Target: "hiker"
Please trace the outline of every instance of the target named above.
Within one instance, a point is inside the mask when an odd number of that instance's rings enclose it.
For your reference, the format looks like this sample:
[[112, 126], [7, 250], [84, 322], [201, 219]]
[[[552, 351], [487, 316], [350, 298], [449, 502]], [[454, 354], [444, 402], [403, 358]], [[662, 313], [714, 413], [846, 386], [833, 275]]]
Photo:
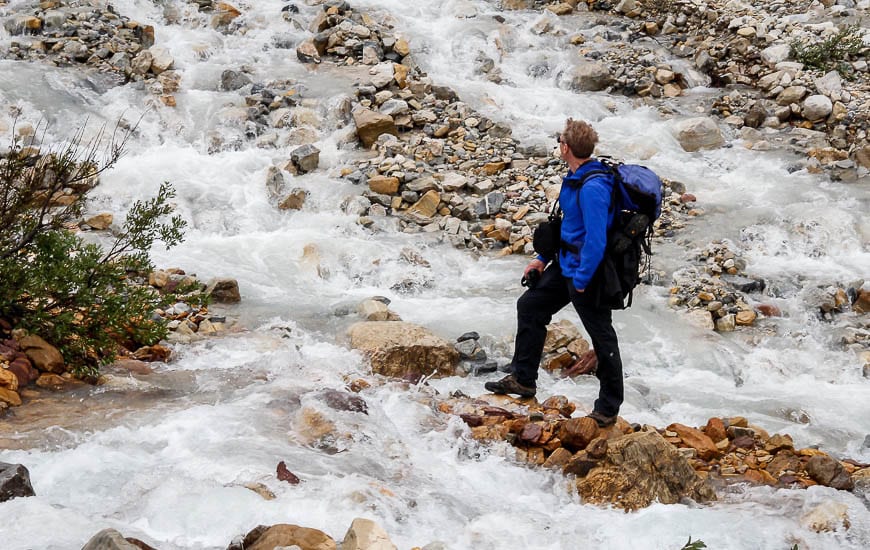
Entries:
[[[593, 170], [607, 172], [602, 163], [591, 157], [599, 136], [588, 123], [568, 118], [563, 133], [557, 136], [561, 159], [568, 164], [568, 173], [563, 179], [559, 200], [563, 212], [558, 253], [551, 258], [540, 255], [529, 263], [524, 272], [524, 285], [530, 286], [517, 301], [518, 325], [511, 374], [497, 381], [487, 382], [484, 388], [494, 393], [531, 397], [535, 395], [537, 375], [549, 323], [553, 315], [569, 303], [573, 305], [590, 337], [597, 363], [596, 375], [600, 383], [599, 396], [590, 415], [601, 428], [615, 423], [624, 396], [622, 366], [616, 333], [612, 324], [611, 308], [602, 303], [603, 271], [598, 269], [604, 257], [608, 232], [614, 221], [614, 211], [611, 207], [613, 179], [608, 173], [592, 175], [583, 182], [583, 176]], [[585, 361], [592, 362], [591, 354]]]

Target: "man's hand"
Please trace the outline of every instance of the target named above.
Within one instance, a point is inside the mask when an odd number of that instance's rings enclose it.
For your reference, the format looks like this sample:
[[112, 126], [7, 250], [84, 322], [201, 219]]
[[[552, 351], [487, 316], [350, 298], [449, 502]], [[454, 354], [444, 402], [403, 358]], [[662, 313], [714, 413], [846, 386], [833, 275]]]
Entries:
[[536, 270], [540, 272], [543, 272], [545, 265], [543, 262], [537, 259], [534, 259], [527, 265], [524, 271], [524, 278], [528, 278], [529, 271]]

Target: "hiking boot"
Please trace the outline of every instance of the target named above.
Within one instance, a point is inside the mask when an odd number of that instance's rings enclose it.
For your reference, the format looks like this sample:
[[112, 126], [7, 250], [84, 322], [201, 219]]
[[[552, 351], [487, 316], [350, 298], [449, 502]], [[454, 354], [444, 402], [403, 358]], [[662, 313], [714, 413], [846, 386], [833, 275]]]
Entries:
[[586, 416], [596, 421], [597, 425], [601, 428], [605, 428], [611, 426], [615, 424], [617, 419], [617, 415], [611, 416], [607, 416], [597, 411], [594, 411]]
[[526, 386], [519, 383], [512, 374], [497, 381], [485, 382], [485, 389], [496, 394], [515, 394], [521, 397], [534, 397], [536, 393], [536, 386]]

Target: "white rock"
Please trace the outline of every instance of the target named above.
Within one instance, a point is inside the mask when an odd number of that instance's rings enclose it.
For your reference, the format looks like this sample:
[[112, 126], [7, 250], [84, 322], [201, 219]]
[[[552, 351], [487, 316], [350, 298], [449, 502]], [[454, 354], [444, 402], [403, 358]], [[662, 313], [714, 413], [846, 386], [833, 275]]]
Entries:
[[823, 76], [814, 80], [814, 83], [819, 93], [826, 95], [830, 97], [833, 93], [839, 93], [842, 89], [842, 79], [837, 71], [831, 71]]
[[167, 48], [160, 46], [152, 46], [150, 49], [152, 56], [151, 72], [158, 74], [172, 67], [174, 60]]
[[773, 66], [780, 62], [786, 61], [790, 53], [790, 46], [787, 44], [777, 44], [764, 49], [761, 53], [762, 60], [767, 64]]
[[821, 120], [830, 115], [833, 109], [833, 103], [829, 98], [823, 95], [811, 95], [803, 102], [802, 111], [802, 116], [808, 120], [813, 121]]

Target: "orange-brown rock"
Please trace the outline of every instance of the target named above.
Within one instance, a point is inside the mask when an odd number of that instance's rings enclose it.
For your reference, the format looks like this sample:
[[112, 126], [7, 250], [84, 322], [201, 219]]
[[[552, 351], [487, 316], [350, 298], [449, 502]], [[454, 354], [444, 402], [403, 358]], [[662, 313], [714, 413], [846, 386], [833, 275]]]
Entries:
[[775, 434], [767, 440], [764, 445], [764, 450], [772, 455], [782, 450], [788, 450], [792, 451], [794, 448], [793, 439], [788, 435]]
[[133, 353], [132, 358], [148, 362], [157, 361], [166, 362], [169, 358], [171, 354], [171, 350], [165, 346], [157, 345], [145, 346], [138, 349]]
[[270, 527], [250, 546], [250, 550], [273, 550], [277, 547], [298, 546], [303, 550], [336, 550], [336, 542], [327, 535], [319, 530], [286, 524], [278, 524]]
[[9, 370], [6, 368], [0, 367], [0, 387], [7, 389], [11, 391], [17, 391], [19, 386], [19, 379], [14, 372]]
[[550, 371], [558, 370], [566, 368], [570, 366], [574, 363], [574, 357], [569, 352], [564, 352], [559, 354], [552, 358], [546, 363], [545, 368]]
[[773, 486], [777, 484], [777, 480], [771, 474], [764, 470], [748, 469], [744, 474], [744, 476], [748, 482], [759, 485], [769, 485]]
[[648, 506], [651, 502], [675, 503], [687, 497], [700, 502], [715, 500], [716, 496], [709, 482], [697, 474], [687, 460], [683, 457], [656, 432], [637, 432], [609, 441], [606, 460], [601, 465], [589, 471], [586, 477], [577, 481], [578, 492], [588, 502], [596, 504], [607, 504], [626, 509], [636, 509]]
[[703, 431], [715, 444], [727, 438], [726, 428], [721, 418], [714, 417], [709, 419]]
[[21, 398], [17, 392], [4, 388], [0, 388], [0, 401], [9, 405], [18, 406], [22, 404]]
[[506, 439], [509, 432], [507, 428], [504, 424], [498, 424], [493, 426], [481, 426], [472, 428], [472, 436], [475, 440], [482, 441], [497, 441]]
[[782, 451], [775, 456], [766, 466], [766, 471], [772, 475], [778, 478], [785, 474], [798, 472], [803, 469], [803, 464], [800, 458], [790, 451]]
[[576, 409], [576, 405], [569, 401], [567, 397], [560, 395], [556, 395], [549, 398], [542, 403], [542, 408], [546, 410], [550, 409], [558, 411], [562, 416], [570, 417]]
[[592, 419], [587, 417], [569, 419], [559, 424], [556, 434], [562, 442], [563, 446], [573, 451], [578, 451], [586, 448], [590, 441], [598, 435], [599, 429], [596, 422]]
[[63, 358], [59, 351], [53, 346], [37, 335], [28, 335], [19, 339], [18, 342], [22, 350], [30, 360], [35, 368], [43, 372], [61, 373], [65, 371]]
[[563, 473], [567, 475], [574, 475], [581, 478], [586, 476], [591, 470], [600, 465], [600, 460], [591, 458], [586, 451], [579, 451], [570, 458], [563, 468]]
[[676, 432], [684, 444], [696, 450], [700, 458], [704, 460], [709, 460], [720, 455], [720, 452], [711, 438], [699, 430], [677, 423], [668, 426], [668, 430]]
[[544, 463], [544, 467], [558, 469], [564, 468], [572, 456], [571, 452], [561, 446], [553, 451]]

